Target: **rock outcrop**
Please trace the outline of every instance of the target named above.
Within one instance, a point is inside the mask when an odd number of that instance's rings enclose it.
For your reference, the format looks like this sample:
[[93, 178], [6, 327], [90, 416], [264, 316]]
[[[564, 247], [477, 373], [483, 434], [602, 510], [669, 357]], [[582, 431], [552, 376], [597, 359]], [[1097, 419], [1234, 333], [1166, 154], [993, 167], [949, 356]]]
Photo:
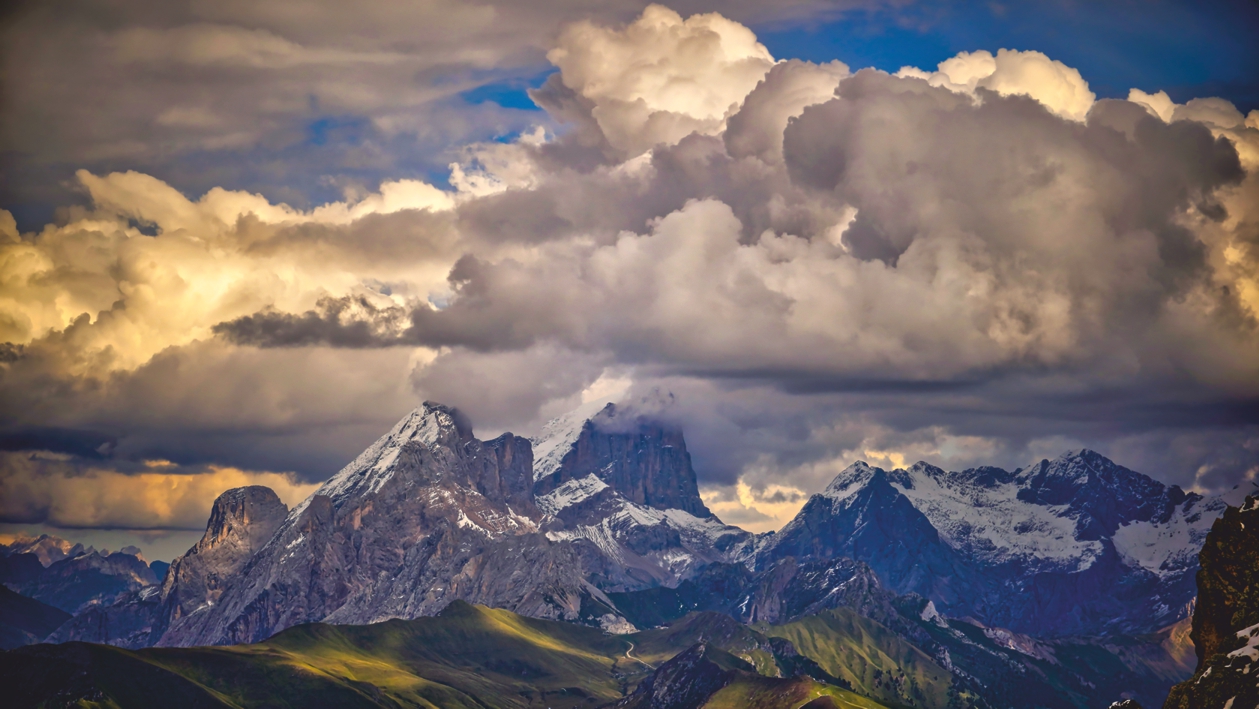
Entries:
[[162, 584], [161, 595], [167, 610], [167, 621], [174, 621], [218, 600], [225, 588], [248, 562], [271, 538], [287, 516], [288, 508], [271, 489], [261, 486], [250, 486], [229, 490], [215, 499], [203, 538], [186, 553], [173, 561]]
[[1213, 525], [1200, 555], [1201, 569], [1197, 572], [1198, 599], [1194, 609], [1191, 634], [1199, 662], [1193, 678], [1174, 687], [1163, 709], [1236, 709], [1259, 706], [1259, 497], [1250, 496], [1240, 507], [1231, 507]]
[[713, 516], [700, 497], [695, 473], [681, 430], [628, 409], [609, 404], [596, 415], [580, 424], [580, 431], [554, 471], [540, 470], [535, 492], [542, 496], [568, 483], [593, 475], [630, 502], [660, 510], [678, 509], [697, 517], [706, 518]]

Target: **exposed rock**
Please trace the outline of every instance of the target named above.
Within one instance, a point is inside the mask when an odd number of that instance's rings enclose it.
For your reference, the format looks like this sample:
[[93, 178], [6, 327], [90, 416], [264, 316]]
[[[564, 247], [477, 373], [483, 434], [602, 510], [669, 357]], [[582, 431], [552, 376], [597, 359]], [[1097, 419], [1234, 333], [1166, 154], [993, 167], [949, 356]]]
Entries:
[[1194, 592], [1195, 555], [1213, 519], [1225, 509], [1228, 497], [1206, 498], [1166, 486], [1085, 449], [1012, 472], [986, 467], [951, 473], [921, 462], [905, 470], [888, 471], [858, 462], [841, 473], [823, 493], [813, 496], [787, 526], [761, 543], [753, 564], [761, 569], [784, 558], [823, 559], [847, 556], [869, 563], [884, 587], [898, 594], [917, 594], [931, 600], [945, 615], [975, 617], [984, 623], [1040, 636], [1152, 632], [1182, 618]]
[[207, 605], [217, 602], [225, 587], [232, 581], [253, 555], [269, 541], [288, 513], [288, 508], [271, 489], [261, 486], [250, 486], [230, 490], [219, 496], [214, 502], [204, 536], [187, 553], [173, 561], [162, 584], [161, 596], [167, 608], [167, 621], [174, 621]]
[[698, 643], [660, 666], [654, 673], [640, 684], [633, 694], [615, 705], [619, 709], [691, 709], [703, 706], [712, 695], [732, 681], [739, 672], [754, 673], [754, 666], [737, 657], [706, 643]]
[[532, 453], [529, 441], [507, 434], [487, 443], [475, 439], [467, 422], [455, 409], [429, 403], [412, 413], [292, 512], [214, 605], [174, 621], [160, 643], [174, 645], [252, 642], [297, 623], [319, 620], [338, 623], [362, 623], [435, 614], [456, 598], [506, 608], [538, 617], [577, 620], [614, 612], [601, 592], [585, 580], [587, 566], [598, 572], [603, 558], [590, 544], [558, 544], [539, 533], [542, 516], [532, 499]]
[[1191, 637], [1194, 641], [1198, 664], [1193, 678], [1176, 686], [1164, 705], [1165, 709], [1203, 709], [1253, 707], [1259, 706], [1259, 497], [1247, 497], [1241, 508], [1231, 507], [1214, 524], [1200, 555], [1201, 569], [1197, 573], [1198, 598], [1193, 614]]
[[582, 422], [580, 432], [555, 471], [538, 480], [535, 491], [539, 496], [548, 493], [564, 484], [593, 474], [630, 502], [660, 510], [679, 509], [701, 518], [713, 516], [700, 497], [695, 473], [681, 430], [615, 405], [609, 404], [593, 418]]

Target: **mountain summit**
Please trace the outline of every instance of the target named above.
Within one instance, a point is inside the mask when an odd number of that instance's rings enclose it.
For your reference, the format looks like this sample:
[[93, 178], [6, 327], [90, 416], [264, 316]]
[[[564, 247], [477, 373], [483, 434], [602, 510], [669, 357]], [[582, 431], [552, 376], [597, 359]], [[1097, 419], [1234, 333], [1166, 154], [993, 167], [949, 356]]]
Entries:
[[841, 472], [823, 492], [812, 497], [792, 521], [760, 545], [755, 565], [761, 566], [785, 557], [818, 558], [849, 556], [869, 563], [886, 587], [898, 593], [917, 593], [933, 601], [942, 613], [1035, 634], [1054, 635], [1150, 631], [1179, 620], [1193, 597], [1197, 554], [1213, 520], [1223, 512], [1228, 499], [1189, 494], [1118, 465], [1093, 451], [1081, 449], [1010, 472], [989, 466], [952, 473], [920, 461], [907, 469], [884, 470], [859, 461]]
[[539, 494], [547, 494], [567, 483], [593, 475], [631, 502], [659, 510], [680, 509], [697, 517], [708, 518], [713, 516], [700, 498], [696, 476], [681, 430], [610, 403], [594, 416], [568, 428], [552, 429], [538, 447], [550, 450], [558, 449], [551, 440], [571, 441], [562, 457], [552, 466], [538, 470], [539, 477], [534, 490]]

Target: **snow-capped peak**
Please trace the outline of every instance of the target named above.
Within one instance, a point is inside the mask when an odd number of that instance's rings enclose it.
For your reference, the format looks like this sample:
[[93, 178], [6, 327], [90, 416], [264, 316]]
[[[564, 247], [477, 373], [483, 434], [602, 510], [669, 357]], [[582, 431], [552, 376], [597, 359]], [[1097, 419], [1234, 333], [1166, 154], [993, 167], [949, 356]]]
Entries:
[[[427, 401], [400, 419], [390, 431], [376, 441], [311, 495], [324, 495], [336, 501], [358, 491], [376, 492], [393, 476], [394, 466], [405, 444], [412, 441], [420, 443], [431, 450], [445, 446], [455, 446], [464, 436], [471, 437], [471, 431], [456, 409]], [[295, 518], [307, 507], [310, 497], [291, 512], [289, 516]]]
[[545, 424], [540, 434], [530, 440], [533, 446], [534, 460], [534, 480], [540, 480], [554, 473], [559, 467], [564, 457], [577, 441], [585, 424], [610, 405], [609, 401], [598, 399], [583, 404], [575, 409], [552, 420]]
[[869, 465], [864, 461], [857, 461], [840, 472], [821, 494], [826, 497], [834, 499], [841, 499], [855, 493], [865, 486], [879, 469]]

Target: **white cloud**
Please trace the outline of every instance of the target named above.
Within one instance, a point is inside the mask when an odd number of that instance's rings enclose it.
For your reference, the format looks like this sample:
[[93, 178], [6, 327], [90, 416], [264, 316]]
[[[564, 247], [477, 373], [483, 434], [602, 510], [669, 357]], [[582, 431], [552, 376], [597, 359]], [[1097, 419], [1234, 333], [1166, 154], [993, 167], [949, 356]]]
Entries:
[[1003, 95], [1025, 95], [1035, 99], [1060, 116], [1077, 121], [1083, 121], [1096, 98], [1079, 71], [1036, 51], [1024, 51], [1000, 49], [995, 57], [988, 51], [963, 52], [939, 64], [936, 72], [927, 72], [911, 67], [902, 68], [896, 75], [926, 79], [932, 86], [941, 86], [956, 92], [974, 95], [977, 88], [989, 89]]
[[586, 22], [567, 25], [547, 58], [560, 69], [564, 84], [593, 103], [593, 116], [610, 144], [630, 158], [658, 143], [674, 143], [692, 132], [713, 135], [724, 129], [725, 121], [773, 65], [774, 59], [749, 29], [715, 13], [697, 15], [684, 19], [676, 12], [660, 5], [649, 5], [638, 20], [619, 30]]

